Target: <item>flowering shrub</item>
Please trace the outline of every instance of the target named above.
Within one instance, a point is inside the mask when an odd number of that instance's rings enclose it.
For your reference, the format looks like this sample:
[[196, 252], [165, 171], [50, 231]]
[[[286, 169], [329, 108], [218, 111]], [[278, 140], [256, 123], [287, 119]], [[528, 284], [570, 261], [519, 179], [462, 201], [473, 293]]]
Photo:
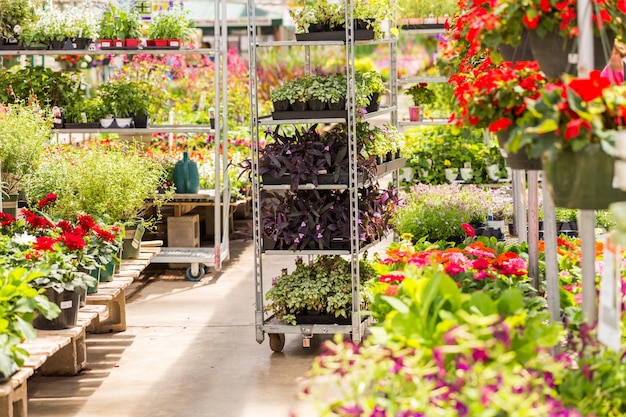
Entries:
[[525, 110], [526, 106], [525, 98], [538, 98], [541, 88], [545, 83], [545, 78], [540, 71], [536, 61], [520, 62], [513, 64], [509, 62], [504, 62], [496, 66], [490, 57], [486, 57], [478, 66], [466, 60], [461, 62], [460, 72], [451, 77], [450, 81], [454, 86], [454, 100], [461, 112], [452, 114], [451, 119], [459, 126], [470, 126], [478, 128], [488, 128], [492, 132], [496, 132], [506, 129], [515, 123]]
[[524, 147], [530, 157], [539, 157], [545, 152], [553, 155], [564, 150], [578, 151], [593, 143], [611, 142], [613, 132], [623, 127], [626, 110], [626, 86], [612, 86], [608, 79], [602, 78], [599, 71], [591, 71], [588, 78], [579, 78], [567, 77], [564, 83], [547, 84], [536, 98], [527, 100], [527, 110], [518, 123], [517, 133], [511, 136], [506, 148], [514, 152]]

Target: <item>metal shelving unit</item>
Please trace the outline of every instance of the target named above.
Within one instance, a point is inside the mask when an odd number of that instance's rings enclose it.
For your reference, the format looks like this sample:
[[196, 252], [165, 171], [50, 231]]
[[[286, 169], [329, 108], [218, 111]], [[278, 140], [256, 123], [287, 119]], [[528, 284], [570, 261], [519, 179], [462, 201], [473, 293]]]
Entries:
[[[173, 49], [144, 48], [132, 49], [119, 48], [103, 49], [40, 50], [36, 49], [0, 49], [0, 57], [5, 56], [104, 55], [136, 55], [140, 54], [163, 55], [188, 55], [199, 54], [213, 56], [216, 62], [214, 75], [215, 87], [214, 107], [222, 110], [220, 114], [216, 114], [214, 127], [206, 125], [153, 125], [147, 128], [104, 128], [88, 129], [84, 128], [68, 129], [55, 129], [56, 134], [104, 134], [149, 135], [156, 133], [213, 133], [215, 138], [215, 185], [211, 198], [216, 207], [215, 211], [214, 228], [215, 242], [214, 247], [190, 248], [173, 248], [171, 259], [166, 262], [187, 262], [192, 265], [186, 274], [190, 280], [198, 280], [204, 273], [204, 268], [199, 264], [212, 265], [217, 270], [221, 270], [223, 262], [230, 258], [229, 230], [226, 226], [222, 232], [222, 225], [229, 225], [230, 195], [230, 186], [227, 175], [228, 159], [228, 136], [227, 125], [219, 122], [228, 120], [227, 81], [227, 30], [226, 19], [227, 0], [215, 1], [215, 27], [213, 44], [216, 48], [205, 48], [191, 49], [187, 48]], [[162, 263], [167, 255], [167, 247], [159, 256]], [[184, 254], [190, 255], [185, 258]]]
[[[409, 84], [424, 83], [444, 83], [448, 81], [448, 77], [440, 76], [433, 76], [429, 77], [421, 76], [412, 76], [398, 79], [398, 86]], [[405, 120], [399, 121], [397, 125], [401, 128], [413, 126], [439, 126], [450, 125], [447, 119], [429, 119], [416, 122]], [[422, 28], [418, 29], [402, 29], [403, 33], [426, 35], [442, 34], [445, 33], [445, 29], [441, 28]]]
[[[358, 191], [363, 182], [359, 175], [357, 167], [356, 113], [355, 50], [359, 45], [385, 45], [389, 46], [390, 88], [390, 105], [365, 115], [364, 120], [388, 114], [391, 125], [397, 125], [397, 75], [396, 38], [367, 41], [356, 41], [352, 24], [346, 24], [346, 41], [299, 41], [293, 40], [274, 42], [257, 42], [254, 1], [247, 0], [250, 61], [250, 77], [252, 133], [252, 189], [255, 287], [255, 322], [257, 343], [263, 343], [265, 334], [269, 334], [270, 348], [274, 351], [281, 351], [285, 342], [285, 334], [295, 334], [303, 337], [303, 346], [308, 346], [309, 339], [315, 334], [345, 333], [350, 335], [353, 341], [357, 343], [361, 341], [368, 323], [360, 314], [359, 257], [373, 243], [365, 247], [360, 247], [359, 234], [359, 210]], [[289, 189], [289, 186], [264, 186], [260, 184], [259, 165], [260, 150], [259, 137], [260, 126], [265, 125], [298, 124], [309, 125], [314, 124], [342, 123], [347, 125], [349, 170], [348, 181], [342, 184], [320, 185], [316, 187], [311, 184], [306, 184], [298, 189], [344, 190], [349, 194], [350, 228], [350, 242], [349, 249], [341, 250], [302, 250], [298, 251], [280, 250], [263, 250], [261, 216], [261, 190]], [[310, 74], [309, 47], [341, 48], [345, 51], [347, 84], [346, 100], [347, 110], [345, 117], [320, 119], [307, 119], [275, 120], [270, 116], [259, 117], [257, 67], [257, 47], [292, 47], [305, 48], [305, 72]], [[264, 311], [264, 279], [263, 258], [265, 256], [303, 256], [342, 255], [349, 258], [351, 266], [352, 292], [352, 309], [351, 324], [307, 324], [289, 325], [273, 316], [267, 317]], [[396, 170], [405, 163], [403, 159], [378, 171], [379, 175], [392, 173], [397, 184]], [[352, 22], [354, 13], [352, 1], [346, 1], [346, 22]]]

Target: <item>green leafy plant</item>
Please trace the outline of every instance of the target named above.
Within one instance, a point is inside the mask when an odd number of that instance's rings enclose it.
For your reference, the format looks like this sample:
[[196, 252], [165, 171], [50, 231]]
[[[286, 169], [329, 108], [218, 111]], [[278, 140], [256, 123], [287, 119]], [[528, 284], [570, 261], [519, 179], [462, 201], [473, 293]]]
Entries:
[[49, 113], [33, 105], [11, 104], [4, 106], [0, 105], [0, 168], [2, 172], [2, 193], [15, 194], [23, 187], [22, 179], [37, 169], [42, 159], [44, 146], [50, 143], [52, 135], [52, 119]]
[[64, 107], [72, 101], [84, 96], [81, 84], [82, 79], [81, 75], [71, 71], [55, 71], [51, 69], [38, 66], [27, 66], [23, 68], [0, 69], [0, 84], [4, 86], [0, 91], [0, 103], [30, 102], [34, 100], [43, 106], [50, 107], [55, 106]]
[[158, 160], [145, 156], [134, 147], [117, 143], [108, 144], [104, 143], [88, 143], [89, 147], [81, 148], [63, 146], [48, 148], [44, 162], [28, 176], [26, 190], [27, 200], [37, 201], [43, 198], [49, 193], [56, 193], [59, 197], [54, 205], [46, 208], [48, 214], [55, 218], [75, 219], [81, 214], [87, 214], [108, 224], [121, 223], [134, 220], [163, 198], [157, 196], [158, 189], [164, 185], [167, 173], [164, 166]]
[[147, 39], [151, 40], [158, 39], [178, 39], [185, 42], [191, 38], [195, 24], [194, 20], [188, 17], [188, 12], [180, 7], [176, 7], [169, 10], [164, 10], [153, 16], [147, 30]]
[[29, 24], [29, 22], [33, 20], [35, 9], [38, 3], [36, 0], [0, 0], [0, 40], [13, 41], [19, 38], [23, 28]]
[[135, 81], [120, 79], [113, 79], [98, 86], [98, 93], [101, 98], [105, 108], [119, 117], [147, 116], [150, 108], [151, 94], [152, 88], [147, 82], [141, 81]]
[[71, 123], [83, 123], [96, 122], [107, 116], [107, 111], [104, 107], [104, 104], [99, 96], [94, 98], [89, 98], [78, 99], [70, 103], [65, 109], [65, 121]]
[[425, 239], [431, 242], [443, 240], [463, 240], [465, 233], [462, 227], [461, 223], [481, 223], [485, 221], [488, 211], [488, 207], [483, 199], [476, 198], [480, 196], [485, 196], [486, 192], [473, 185], [461, 186], [456, 184], [429, 186], [422, 183], [412, 187], [410, 196], [404, 200], [403, 204], [398, 210], [392, 221], [394, 229], [400, 234], [407, 233], [412, 235], [415, 240]]
[[141, 37], [141, 22], [140, 17], [136, 11], [127, 12], [110, 4], [105, 11], [101, 21], [100, 20], [99, 35], [100, 39], [119, 39], [123, 40], [128, 39], [137, 39]]
[[420, 106], [432, 103], [436, 97], [435, 93], [430, 89], [427, 83], [419, 83], [410, 87], [404, 91], [404, 94], [410, 97], [412, 101], [414, 106]]
[[[290, 324], [297, 324], [295, 314], [304, 313], [308, 310], [346, 318], [351, 317], [352, 305], [352, 288], [350, 268], [350, 263], [338, 256], [321, 256], [311, 263], [305, 263], [300, 257], [296, 261], [296, 269], [289, 274], [285, 268], [280, 276], [275, 278], [273, 286], [266, 294], [266, 301], [265, 310], [273, 312], [275, 316]], [[374, 272], [368, 261], [360, 260], [360, 282], [364, 283], [373, 277]]]
[[7, 377], [24, 364], [24, 359], [30, 354], [18, 345], [24, 341], [34, 339], [37, 334], [31, 323], [38, 312], [47, 318], [51, 319], [59, 315], [60, 309], [49, 301], [41, 292], [30, 285], [35, 279], [45, 274], [47, 270], [31, 270], [20, 267], [14, 268], [1, 265], [0, 270], [0, 323], [3, 323], [0, 327], [0, 375]]

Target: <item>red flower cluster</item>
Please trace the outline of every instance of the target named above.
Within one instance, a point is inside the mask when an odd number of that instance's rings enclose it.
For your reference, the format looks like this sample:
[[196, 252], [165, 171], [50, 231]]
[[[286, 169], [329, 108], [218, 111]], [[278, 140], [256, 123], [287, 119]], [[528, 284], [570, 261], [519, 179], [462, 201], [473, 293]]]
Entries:
[[525, 98], [538, 98], [540, 89], [545, 85], [545, 78], [539, 70], [538, 64], [534, 61], [511, 63], [506, 61], [500, 65], [495, 65], [489, 56], [477, 66], [467, 60], [462, 61], [460, 71], [449, 79], [453, 86], [455, 103], [460, 108], [460, 113], [454, 113], [451, 118], [458, 126], [469, 125], [480, 128], [487, 128], [494, 133], [507, 128], [526, 110]]

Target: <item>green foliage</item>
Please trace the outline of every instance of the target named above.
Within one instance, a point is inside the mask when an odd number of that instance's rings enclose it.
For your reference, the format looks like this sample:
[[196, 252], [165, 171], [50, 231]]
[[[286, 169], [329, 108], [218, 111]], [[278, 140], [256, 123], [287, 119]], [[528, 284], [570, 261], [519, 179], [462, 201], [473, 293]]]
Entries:
[[195, 23], [193, 19], [189, 18], [188, 12], [180, 7], [176, 7], [170, 10], [164, 10], [155, 15], [148, 26], [147, 38], [151, 40], [158, 39], [178, 39], [182, 41], [186, 41], [190, 39], [194, 31]]
[[98, 86], [98, 93], [107, 112], [112, 113], [117, 117], [147, 116], [149, 113], [152, 88], [149, 83], [142, 81], [137, 81], [118, 79], [113, 79]]
[[2, 39], [10, 41], [18, 38], [22, 29], [33, 19], [35, 8], [39, 1], [31, 0], [0, 0], [0, 39]]
[[411, 189], [411, 193], [406, 198], [391, 221], [395, 230], [400, 234], [408, 233], [412, 235], [415, 241], [423, 238], [431, 242], [443, 240], [459, 240], [465, 236], [461, 223], [484, 223], [490, 207], [493, 213], [502, 212], [502, 218], [509, 218], [502, 206], [509, 208], [510, 202], [500, 200], [496, 195], [492, 195], [490, 190], [484, 190], [472, 185], [461, 186], [457, 184], [430, 186], [419, 184]]
[[487, 173], [486, 167], [493, 164], [498, 165], [499, 172], [501, 177], [506, 177], [505, 164], [495, 140], [490, 137], [486, 141], [483, 130], [466, 128], [460, 129], [448, 126], [436, 126], [432, 127], [424, 127], [405, 131], [403, 154], [407, 159], [407, 165], [413, 168], [419, 182], [430, 184], [441, 184], [449, 182], [445, 176], [445, 168], [463, 168], [466, 164], [470, 164], [472, 171], [471, 183], [480, 184], [492, 182]]
[[11, 104], [4, 107], [0, 106], [0, 156], [2, 176], [2, 191], [10, 194], [17, 193], [21, 187], [20, 183], [25, 176], [37, 169], [41, 160], [44, 146], [50, 142], [52, 135], [52, 120], [49, 113], [34, 106]]
[[100, 97], [93, 98], [80, 98], [70, 103], [65, 109], [64, 117], [66, 122], [75, 123], [96, 122], [103, 118], [105, 118], [108, 114]]
[[59, 194], [56, 203], [47, 210], [53, 218], [76, 219], [79, 214], [86, 214], [110, 224], [124, 222], [136, 219], [151, 204], [151, 200], [156, 198], [157, 189], [164, 184], [166, 174], [164, 166], [158, 161], [143, 155], [134, 147], [114, 147], [102, 143], [93, 145], [89, 149], [62, 146], [49, 149], [44, 162], [28, 176], [26, 190], [27, 200], [38, 201], [50, 193]]
[[29, 352], [17, 346], [24, 341], [34, 339], [36, 334], [32, 324], [37, 311], [50, 319], [59, 315], [60, 311], [58, 307], [50, 302], [47, 298], [29, 284], [35, 279], [44, 275], [45, 271], [37, 270], [28, 270], [24, 268], [7, 268], [0, 265], [0, 375], [10, 376], [16, 367], [23, 366], [24, 360]]
[[15, 68], [11, 70], [0, 69], [0, 83], [3, 87], [0, 91], [0, 103], [13, 103], [17, 101], [30, 102], [34, 99], [40, 104], [46, 106], [56, 106], [63, 107], [72, 101], [85, 95], [81, 88], [81, 75], [68, 71], [57, 72], [47, 68], [35, 66], [28, 66], [24, 68]]
[[100, 39], [137, 39], [141, 37], [141, 24], [140, 17], [136, 11], [127, 12], [109, 4], [100, 23], [99, 34]]
[[[272, 287], [266, 294], [267, 303], [265, 309], [274, 313], [276, 317], [283, 319], [288, 324], [296, 324], [295, 314], [312, 310], [346, 318], [351, 316], [352, 306], [352, 296], [351, 267], [349, 262], [338, 256], [320, 256], [312, 262], [307, 264], [300, 257], [296, 262], [296, 269], [289, 274], [285, 268], [281, 275], [275, 278]], [[361, 285], [373, 277], [374, 272], [370, 264], [365, 260], [359, 260]]]
[[418, 106], [430, 104], [435, 100], [436, 96], [433, 90], [430, 89], [428, 83], [419, 83], [413, 85], [403, 92], [404, 94], [410, 96], [414, 106]]
[[459, 10], [457, 0], [398, 0], [398, 14], [400, 18], [425, 18], [431, 16], [431, 15], [435, 17], [454, 16]]

